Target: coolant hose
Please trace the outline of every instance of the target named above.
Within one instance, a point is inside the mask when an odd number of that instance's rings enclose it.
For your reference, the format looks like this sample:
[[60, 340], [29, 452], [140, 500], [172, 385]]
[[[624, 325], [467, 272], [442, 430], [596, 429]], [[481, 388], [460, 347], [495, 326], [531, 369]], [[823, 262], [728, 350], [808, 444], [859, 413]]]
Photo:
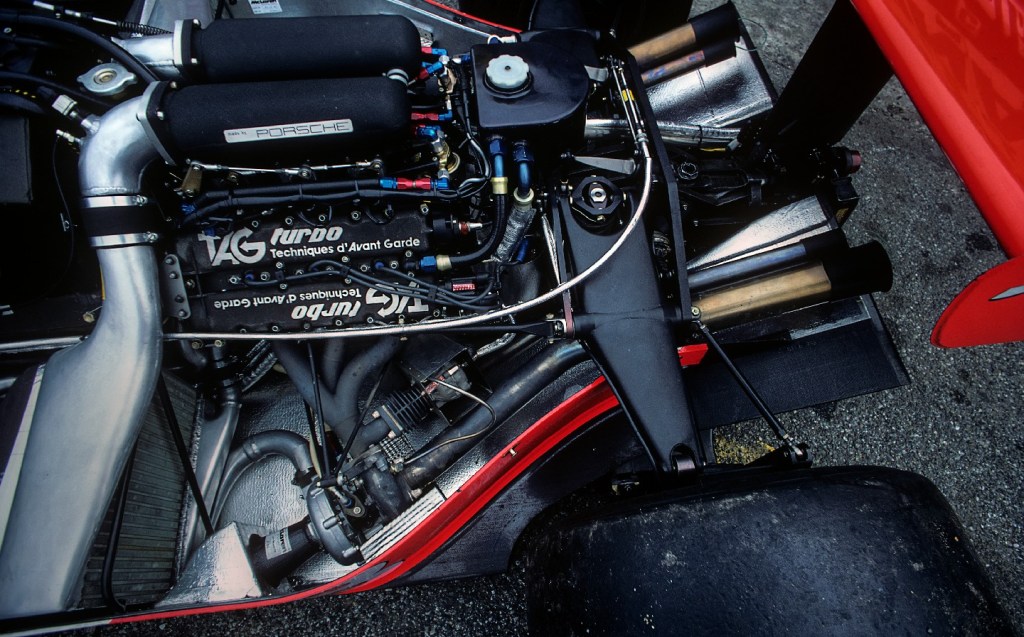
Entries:
[[[336, 410], [337, 415], [335, 419], [326, 420], [340, 440], [347, 441], [358, 424], [359, 412], [358, 399], [360, 390], [366, 380], [379, 373], [383, 368], [398, 352], [404, 343], [397, 337], [385, 337], [380, 339], [357, 356], [345, 367], [337, 386], [337, 390], [332, 398], [332, 411]], [[360, 437], [353, 446], [353, 453], [366, 448], [365, 435]]]
[[497, 246], [500, 239], [504, 234], [504, 226], [506, 221], [507, 201], [508, 195], [496, 195], [494, 208], [495, 212], [493, 226], [487, 240], [474, 252], [464, 255], [454, 255], [450, 257], [450, 261], [453, 266], [461, 266], [477, 263], [485, 259], [493, 253]]
[[126, 51], [109, 40], [85, 28], [60, 19], [42, 16], [28, 15], [15, 11], [1, 11], [0, 16], [0, 23], [60, 33], [82, 41], [102, 51], [121, 64], [146, 83], [156, 82], [157, 78], [153, 72]]
[[[577, 341], [564, 341], [544, 349], [528, 363], [506, 378], [487, 401], [494, 413], [494, 423], [501, 423], [510, 417], [538, 393], [575, 365], [589, 358], [587, 351]], [[401, 475], [411, 489], [419, 488], [431, 481], [455, 459], [479, 441], [479, 436], [485, 432], [492, 423], [492, 417], [487, 409], [480, 406], [460, 421], [437, 436], [427, 446], [429, 451], [407, 464]]]
[[226, 461], [220, 486], [217, 492], [217, 500], [211, 513], [211, 517], [215, 526], [223, 508], [224, 503], [234, 484], [246, 469], [256, 462], [270, 455], [280, 455], [286, 457], [298, 473], [313, 471], [313, 463], [307, 439], [297, 433], [281, 430], [273, 430], [256, 434], [243, 441], [241, 445], [231, 452]]

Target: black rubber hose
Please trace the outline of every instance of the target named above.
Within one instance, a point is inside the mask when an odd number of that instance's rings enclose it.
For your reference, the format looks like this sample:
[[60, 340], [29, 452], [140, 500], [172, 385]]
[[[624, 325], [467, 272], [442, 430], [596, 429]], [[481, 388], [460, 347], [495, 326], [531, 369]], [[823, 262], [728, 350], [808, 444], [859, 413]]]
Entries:
[[477, 263], [489, 257], [497, 247], [498, 243], [504, 232], [506, 217], [507, 195], [496, 195], [495, 200], [495, 216], [493, 226], [487, 240], [474, 252], [464, 255], [450, 256], [452, 266], [462, 266]]
[[[299, 347], [296, 343], [280, 341], [274, 341], [272, 345], [273, 352], [305, 402], [311, 406], [315, 404], [314, 392], [307, 362]], [[321, 401], [324, 405], [325, 420], [330, 421], [326, 404], [331, 398], [325, 388], [321, 389]]]
[[157, 81], [155, 74], [126, 51], [107, 39], [79, 26], [57, 19], [41, 16], [25, 15], [15, 11], [0, 11], [0, 22], [17, 26], [25, 26], [59, 33], [76, 38], [99, 49], [116, 60], [137, 76], [144, 83], [152, 83]]
[[344, 339], [339, 338], [328, 340], [322, 348], [320, 370], [323, 383], [328, 393], [333, 394], [337, 389], [338, 380], [339, 380], [345, 355], [345, 343]]
[[[487, 401], [494, 413], [493, 422], [500, 423], [507, 419], [547, 386], [575, 365], [587, 359], [589, 355], [577, 341], [564, 341], [543, 350], [528, 363], [506, 378]], [[429, 451], [406, 465], [401, 475], [411, 489], [422, 487], [435, 478], [455, 459], [479, 441], [479, 436], [485, 432], [492, 422], [491, 412], [480, 406], [456, 424], [435, 437], [427, 446]]]
[[312, 472], [313, 463], [307, 439], [297, 433], [281, 430], [273, 430], [256, 434], [244, 440], [241, 445], [232, 451], [228, 456], [212, 514], [212, 522], [216, 525], [228, 494], [239, 477], [254, 463], [270, 455], [280, 455], [286, 457], [298, 473]]
[[48, 79], [29, 74], [11, 71], [3, 70], [0, 73], [0, 83], [12, 83], [33, 88], [44, 87], [67, 95], [82, 103], [98, 106], [105, 110], [110, 108], [110, 104], [102, 100]]
[[[332, 402], [337, 414], [336, 420], [326, 419], [340, 440], [347, 440], [358, 425], [359, 413], [358, 399], [360, 389], [366, 380], [376, 375], [396, 355], [404, 343], [397, 337], [383, 337], [357, 356], [345, 367], [339, 380]], [[357, 455], [367, 448], [362, 436], [356, 440], [352, 448], [352, 454]]]
[[310, 194], [318, 194], [344, 192], [366, 189], [379, 189], [379, 178], [363, 178], [350, 180], [300, 183], [242, 188], [238, 188], [231, 190], [210, 190], [195, 201], [197, 207], [203, 206], [206, 202], [224, 199], [234, 199], [248, 197], [265, 197], [288, 196], [305, 193]]

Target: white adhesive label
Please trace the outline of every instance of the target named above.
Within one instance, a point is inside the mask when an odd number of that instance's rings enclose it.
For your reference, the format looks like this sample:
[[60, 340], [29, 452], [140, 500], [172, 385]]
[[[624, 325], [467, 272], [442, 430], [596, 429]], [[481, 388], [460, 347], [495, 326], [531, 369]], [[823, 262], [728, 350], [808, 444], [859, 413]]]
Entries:
[[275, 13], [281, 13], [282, 9], [279, 0], [248, 0], [253, 14], [257, 15]]
[[331, 120], [262, 126], [224, 130], [224, 137], [227, 143], [238, 143], [262, 141], [277, 139], [297, 138], [351, 133], [353, 129], [351, 119]]
[[274, 536], [268, 536], [265, 540], [265, 550], [267, 559], [270, 560], [280, 555], [284, 555], [291, 551], [291, 546], [288, 534], [287, 529], [282, 529]]

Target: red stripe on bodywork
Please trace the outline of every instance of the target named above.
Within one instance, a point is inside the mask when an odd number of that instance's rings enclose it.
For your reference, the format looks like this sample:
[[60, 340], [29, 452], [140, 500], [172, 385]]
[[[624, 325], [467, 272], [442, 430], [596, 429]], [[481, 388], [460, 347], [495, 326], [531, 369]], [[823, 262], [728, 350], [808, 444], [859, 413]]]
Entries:
[[486, 20], [481, 18], [444, 5], [435, 0], [421, 0], [424, 2], [445, 11], [473, 21], [507, 31], [513, 33], [519, 33], [520, 30]]
[[[351, 573], [332, 582], [293, 595], [213, 606], [155, 612], [114, 618], [110, 623], [124, 623], [261, 607], [291, 602], [329, 593], [348, 593], [364, 591], [389, 583], [421, 563], [446, 542], [498, 494], [535, 462], [581, 428], [619, 405], [605, 379], [601, 377], [562, 403], [532, 425], [469, 479], [463, 487], [444, 502], [422, 522], [387, 551]], [[383, 564], [391, 564], [389, 568], [364, 583], [354, 584], [367, 570], [379, 568]]]

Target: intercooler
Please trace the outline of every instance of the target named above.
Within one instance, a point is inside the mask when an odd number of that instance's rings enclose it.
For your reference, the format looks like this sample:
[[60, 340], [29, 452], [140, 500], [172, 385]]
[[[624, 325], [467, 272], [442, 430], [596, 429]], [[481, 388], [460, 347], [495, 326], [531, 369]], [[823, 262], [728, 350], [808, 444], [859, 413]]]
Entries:
[[[110, 603], [109, 594], [120, 604], [129, 606], [153, 603], [165, 595], [174, 583], [178, 536], [185, 493], [185, 476], [168, 420], [158, 398], [154, 398], [146, 414], [141, 433], [128, 470], [128, 479], [113, 497], [99, 533], [90, 552], [82, 583], [80, 603], [83, 608], [101, 607]], [[190, 441], [199, 402], [197, 391], [174, 377], [164, 375], [177, 423], [184, 441]], [[124, 506], [118, 533], [116, 520], [125, 485]], [[109, 560], [109, 587], [105, 593], [104, 570]]]

